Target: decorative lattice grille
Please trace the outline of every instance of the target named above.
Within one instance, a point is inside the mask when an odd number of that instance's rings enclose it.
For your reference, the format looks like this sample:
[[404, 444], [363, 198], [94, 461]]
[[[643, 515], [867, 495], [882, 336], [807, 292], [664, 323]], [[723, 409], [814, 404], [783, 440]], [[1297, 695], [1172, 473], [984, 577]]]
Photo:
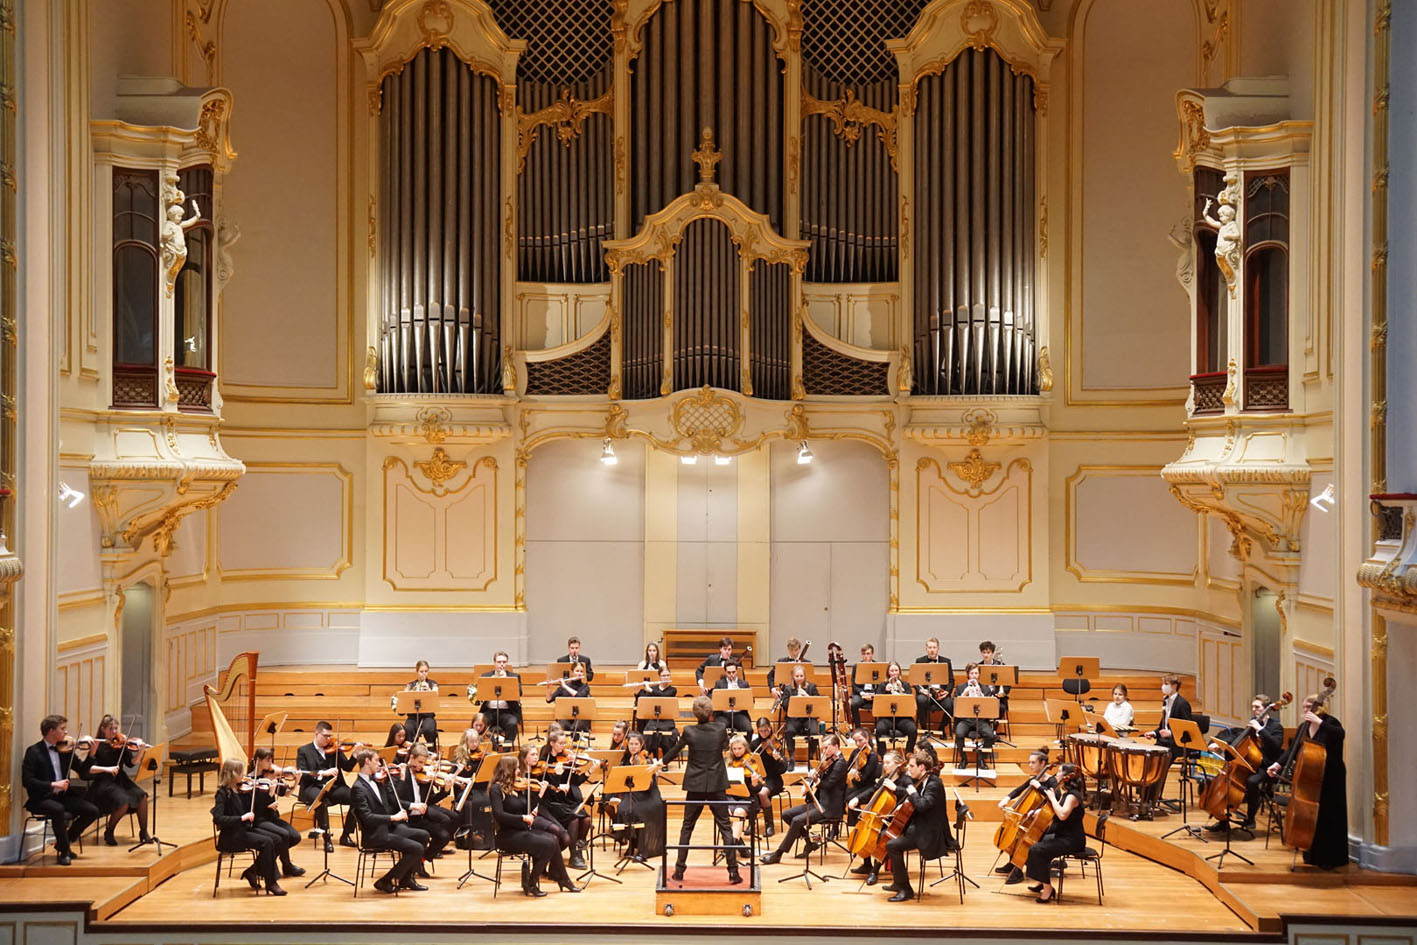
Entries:
[[1224, 408], [1223, 395], [1228, 379], [1227, 374], [1223, 372], [1203, 375], [1192, 376], [1193, 394], [1193, 414], [1222, 413]]
[[611, 343], [608, 330], [601, 338], [582, 351], [552, 361], [527, 363], [527, 395], [569, 395], [604, 394], [609, 387]]
[[211, 391], [214, 375], [207, 372], [192, 372], [180, 371], [176, 373], [175, 382], [179, 396], [179, 408], [199, 410], [208, 410], [211, 406]]
[[1267, 366], [1247, 370], [1245, 374], [1245, 410], [1283, 411], [1288, 409], [1288, 372], [1286, 366]]
[[611, 19], [614, 5], [610, 0], [492, 0], [491, 7], [497, 23], [510, 38], [528, 40], [528, 46], [518, 59], [518, 78], [530, 81], [567, 85], [585, 81], [601, 70], [612, 57]]
[[802, 5], [803, 18], [802, 51], [804, 59], [830, 81], [853, 85], [896, 78], [896, 61], [894, 56], [885, 46], [885, 39], [904, 37], [912, 28], [925, 4], [923, 0], [806, 0]]
[[809, 332], [803, 332], [803, 379], [807, 393], [821, 395], [884, 396], [890, 394], [888, 382], [889, 368], [888, 363], [864, 361], [838, 353], [820, 342]]

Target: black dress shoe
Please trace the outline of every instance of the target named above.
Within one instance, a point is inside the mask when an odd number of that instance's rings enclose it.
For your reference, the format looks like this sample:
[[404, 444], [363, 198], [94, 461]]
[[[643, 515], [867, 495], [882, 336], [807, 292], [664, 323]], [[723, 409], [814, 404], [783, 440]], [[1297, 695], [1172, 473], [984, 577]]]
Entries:
[[358, 844], [351, 835], [345, 835], [341, 836], [339, 843], [342, 846], [358, 849]]
[[115, 837], [111, 831], [105, 831], [103, 837], [103, 842], [109, 846], [117, 846], [118, 844]]
[[1001, 875], [1007, 875], [1013, 872], [1015, 868], [1010, 862], [1006, 862], [994, 870], [995, 873]]
[[284, 865], [282, 872], [284, 877], [292, 878], [301, 876], [307, 873], [305, 869], [293, 864]]
[[685, 872], [683, 867], [676, 867], [671, 875], [671, 879], [675, 881], [683, 881]]
[[307, 835], [307, 839], [316, 839], [322, 835], [322, 831], [317, 829], [318, 830], [311, 830]]
[[1024, 881], [1024, 875], [1021, 871], [1015, 870], [1008, 877], [1005, 881], [1005, 885], [1013, 885], [1021, 883]]
[[324, 852], [327, 854], [334, 852], [334, 844], [332, 840], [326, 837], [324, 841]]
[[909, 889], [900, 889], [886, 901], [893, 902], [900, 902], [907, 901], [914, 896], [913, 890]]
[[583, 888], [573, 883], [558, 883], [560, 890], [567, 893], [581, 893]]
[[1247, 819], [1242, 822], [1239, 829], [1247, 831], [1254, 831], [1256, 828], [1256, 823], [1254, 819]]
[[415, 891], [426, 891], [428, 887], [417, 882], [415, 879], [410, 878], [402, 881], [399, 885], [400, 890]]
[[727, 883], [731, 885], [737, 885], [743, 883], [743, 877], [737, 870], [733, 870], [728, 873]]
[[819, 848], [819, 845], [810, 840], [805, 842], [801, 851], [795, 857], [799, 859], [806, 859]]
[[71, 854], [65, 853], [59, 853], [57, 859], [58, 866], [70, 866], [73, 858]]
[[588, 868], [586, 862], [579, 853], [572, 855], [568, 863], [568, 868], [575, 870], [584, 870]]
[[539, 898], [546, 897], [547, 893], [539, 888], [537, 884], [531, 884], [524, 891], [528, 897]]
[[865, 882], [867, 886], [875, 886], [879, 881], [877, 872], [871, 872], [866, 878]]
[[852, 874], [865, 876], [875, 872], [874, 868], [869, 862], [865, 862], [849, 870]]
[[266, 887], [266, 892], [268, 895], [279, 896], [283, 896], [287, 895], [287, 891], [275, 883], [268, 883]]
[[424, 866], [420, 865], [417, 869], [415, 875], [419, 878], [431, 878], [431, 875]]
[[1229, 826], [1228, 822], [1216, 822], [1208, 825], [1204, 828], [1207, 833], [1223, 834], [1229, 830]]
[[1043, 890], [1043, 883], [1038, 883], [1029, 886], [1028, 888], [1030, 892], [1039, 893]]
[[782, 856], [780, 851], [774, 851], [761, 857], [760, 858], [759, 863], [762, 865], [774, 865], [780, 862]]
[[396, 891], [395, 885], [392, 879], [388, 877], [383, 877], [373, 883], [373, 888], [381, 893], [390, 894], [394, 894]]

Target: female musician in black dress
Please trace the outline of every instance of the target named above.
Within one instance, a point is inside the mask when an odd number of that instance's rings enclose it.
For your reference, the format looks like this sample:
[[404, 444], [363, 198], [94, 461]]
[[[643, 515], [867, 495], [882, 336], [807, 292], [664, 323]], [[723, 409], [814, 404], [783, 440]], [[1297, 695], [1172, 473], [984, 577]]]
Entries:
[[1309, 740], [1325, 747], [1325, 759], [1312, 845], [1303, 854], [1304, 863], [1328, 870], [1345, 865], [1349, 862], [1346, 787], [1346, 768], [1343, 756], [1345, 732], [1340, 722], [1330, 713], [1319, 714], [1315, 707], [1321, 701], [1318, 693], [1305, 697], [1299, 728], [1288, 749], [1267, 771], [1270, 777], [1276, 777], [1289, 769], [1303, 740], [1300, 736], [1306, 734]]
[[1029, 889], [1040, 894], [1036, 901], [1045, 903], [1056, 899], [1056, 891], [1051, 882], [1051, 863], [1058, 857], [1083, 851], [1086, 844], [1084, 817], [1084, 779], [1081, 770], [1071, 764], [1063, 764], [1060, 769], [1056, 788], [1045, 788], [1045, 795], [1053, 808], [1054, 820], [1042, 836], [1028, 851], [1024, 874], [1035, 883]]
[[280, 773], [274, 763], [272, 748], [260, 747], [255, 750], [252, 756], [250, 776], [256, 781], [254, 809], [255, 813], [254, 829], [270, 834], [277, 840], [277, 856], [280, 862], [283, 877], [298, 877], [305, 873], [304, 869], [295, 865], [291, 859], [291, 850], [300, 843], [300, 832], [281, 817], [277, 800], [291, 791], [291, 784], [279, 778]]
[[[561, 698], [589, 698], [591, 690], [586, 680], [584, 663], [573, 663], [570, 677], [562, 678], [556, 685], [550, 686], [545, 698], [545, 702], [552, 703]], [[556, 719], [564, 732], [587, 733], [590, 729], [590, 720], [583, 718], [561, 718]]]
[[673, 713], [669, 717], [653, 718], [640, 713], [638, 708], [639, 700], [645, 696], [671, 698], [677, 696], [677, 689], [672, 684], [672, 672], [666, 664], [659, 668], [659, 681], [656, 685], [647, 683], [635, 692], [636, 710], [636, 719], [641, 730], [645, 735], [646, 748], [658, 757], [662, 757], [670, 752], [679, 739]]
[[134, 751], [142, 747], [142, 742], [124, 740], [120, 734], [118, 721], [111, 715], [105, 715], [99, 724], [97, 740], [89, 760], [88, 776], [91, 782], [89, 797], [102, 814], [108, 814], [108, 820], [104, 833], [104, 842], [110, 846], [118, 845], [113, 831], [131, 809], [137, 813], [140, 841], [149, 841], [148, 794], [133, 781], [125, 766], [135, 761]]
[[218, 830], [217, 847], [219, 851], [233, 853], [248, 850], [256, 850], [256, 862], [242, 873], [242, 877], [258, 892], [264, 879], [267, 894], [286, 895], [285, 891], [278, 885], [276, 866], [279, 841], [270, 833], [255, 828], [256, 816], [253, 805], [256, 799], [252, 790], [242, 791], [244, 764], [239, 758], [230, 758], [223, 763], [220, 774], [221, 785], [216, 790], [211, 811], [214, 823]]
[[517, 791], [518, 760], [505, 756], [497, 764], [488, 793], [497, 833], [497, 847], [504, 852], [530, 855], [532, 862], [531, 868], [523, 872], [522, 889], [528, 897], [542, 897], [546, 895], [539, 887], [539, 878], [547, 874], [566, 892], [582, 891], [570, 880], [555, 837], [533, 828], [537, 818], [532, 811], [537, 795], [535, 791]]
[[[655, 779], [651, 777], [646, 789], [626, 792], [619, 795], [620, 803], [616, 809], [615, 820], [620, 823], [639, 823], [644, 825], [642, 829], [631, 831], [626, 855], [636, 862], [644, 862], [649, 858], [664, 855], [667, 837], [666, 808]], [[620, 765], [643, 765], [658, 764], [648, 750], [642, 732], [630, 731], [626, 739], [626, 747]]]
[[794, 767], [785, 752], [781, 737], [774, 734], [773, 725], [767, 717], [760, 717], [756, 722], [754, 735], [750, 741], [750, 751], [759, 756], [765, 776], [764, 781], [758, 792], [759, 801], [765, 822], [764, 837], [771, 837], [775, 834], [771, 799], [784, 791], [783, 775]]
[[474, 780], [486, 754], [481, 735], [475, 728], [469, 727], [462, 734], [453, 752], [456, 804], [461, 803], [461, 818], [455, 842], [458, 849], [490, 849], [492, 834], [488, 794], [485, 784], [469, 784], [463, 779]]

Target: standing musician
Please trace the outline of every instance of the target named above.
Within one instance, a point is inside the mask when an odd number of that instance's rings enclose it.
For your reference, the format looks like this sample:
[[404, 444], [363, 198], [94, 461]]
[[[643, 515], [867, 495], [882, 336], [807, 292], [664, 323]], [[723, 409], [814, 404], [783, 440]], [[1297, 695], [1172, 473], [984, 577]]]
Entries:
[[581, 653], [581, 642], [578, 637], [572, 636], [567, 640], [568, 653], [556, 660], [557, 663], [582, 664], [584, 671], [584, 680], [588, 683], [594, 679], [594, 673], [591, 659]]
[[764, 837], [772, 837], [774, 832], [771, 798], [785, 791], [782, 776], [794, 766], [785, 754], [780, 738], [775, 735], [772, 724], [767, 717], [760, 717], [756, 723], [756, 731], [750, 741], [750, 751], [759, 756], [765, 775], [763, 784], [758, 793], [765, 822]]
[[662, 757], [669, 752], [677, 741], [678, 735], [674, 715], [658, 718], [648, 717], [638, 712], [638, 702], [643, 697], [677, 697], [677, 689], [672, 684], [672, 672], [666, 664], [659, 668], [659, 680], [656, 685], [645, 681], [641, 689], [635, 692], [636, 717], [640, 730], [644, 735], [645, 744], [649, 751], [658, 757]]
[[84, 776], [89, 769], [90, 760], [73, 758], [76, 744], [67, 738], [67, 718], [61, 715], [54, 714], [45, 717], [40, 724], [42, 739], [27, 749], [22, 764], [22, 780], [27, 792], [26, 808], [30, 813], [48, 818], [53, 828], [58, 864], [67, 867], [74, 857], [71, 845], [99, 815], [97, 807], [71, 789], [70, 773]]
[[364, 848], [391, 850], [399, 854], [397, 863], [372, 886], [381, 893], [392, 894], [397, 889], [422, 891], [428, 888], [417, 882], [416, 874], [422, 870], [422, 861], [429, 839], [429, 834], [408, 824], [409, 814], [401, 805], [382, 768], [380, 756], [373, 749], [363, 748], [354, 753], [354, 761], [360, 773], [350, 791], [353, 811], [360, 828]]
[[[666, 809], [655, 779], [652, 775], [648, 786], [640, 790], [628, 791], [618, 795], [620, 802], [616, 809], [615, 818], [618, 823], [643, 825], [629, 832], [626, 854], [632, 861], [643, 863], [649, 858], [664, 855], [667, 840]], [[626, 736], [626, 746], [619, 764], [627, 766], [659, 765], [646, 746], [644, 734], [631, 730]]]
[[1051, 865], [1054, 860], [1065, 855], [1082, 851], [1086, 844], [1084, 817], [1084, 777], [1080, 769], [1071, 764], [1062, 764], [1056, 787], [1048, 787], [1043, 791], [1053, 809], [1054, 819], [1042, 837], [1029, 848], [1024, 873], [1034, 883], [1029, 890], [1040, 894], [1036, 902], [1045, 903], [1056, 899], [1056, 891], [1051, 882]]
[[1303, 854], [1304, 863], [1329, 870], [1348, 864], [1346, 769], [1343, 754], [1345, 732], [1339, 720], [1329, 713], [1319, 714], [1315, 707], [1320, 704], [1319, 694], [1311, 694], [1305, 698], [1299, 728], [1288, 750], [1266, 770], [1270, 777], [1279, 778], [1295, 761], [1304, 738], [1323, 747], [1326, 755], [1319, 794], [1317, 815], [1312, 844]]
[[[895, 804], [905, 797], [913, 782], [905, 770], [904, 759], [900, 752], [892, 750], [881, 756], [881, 780], [865, 797], [851, 796], [847, 802], [849, 818], [859, 819], [858, 808], [869, 802], [876, 789], [883, 789], [891, 792], [895, 799]], [[861, 864], [851, 870], [854, 875], [866, 875], [865, 885], [874, 886], [879, 880], [879, 871], [884, 864], [873, 860], [868, 854]]]
[[[828, 733], [822, 740], [820, 763], [803, 781], [815, 791], [815, 799], [793, 807], [783, 813], [783, 823], [786, 831], [777, 849], [763, 857], [760, 862], [766, 865], [776, 864], [798, 839], [804, 837], [811, 825], [827, 820], [834, 820], [843, 816], [845, 809], [846, 775], [847, 766], [841, 752], [839, 736]], [[805, 858], [817, 849], [819, 845], [808, 838], [797, 858]]]
[[120, 736], [118, 719], [106, 714], [99, 723], [96, 741], [88, 759], [89, 795], [101, 814], [107, 814], [109, 818], [104, 833], [105, 845], [117, 846], [114, 829], [130, 810], [136, 811], [139, 825], [139, 840], [145, 842], [149, 840], [148, 794], [132, 780], [126, 767], [128, 763], [136, 760], [130, 752], [143, 748], [142, 742]]
[[[907, 741], [905, 749], [907, 755], [913, 752], [918, 732], [915, 720], [907, 716], [877, 718], [875, 722], [875, 733], [879, 752], [884, 753], [887, 738], [905, 737]], [[907, 695], [912, 693], [912, 687], [901, 677], [901, 666], [897, 661], [891, 661], [887, 668], [887, 678], [881, 689], [882, 694], [895, 695]]]
[[[552, 703], [561, 697], [572, 698], [587, 698], [590, 694], [590, 688], [586, 680], [586, 666], [582, 663], [572, 663], [571, 676], [562, 678], [549, 686], [545, 698], [545, 702]], [[591, 724], [588, 718], [569, 719], [571, 718], [557, 720], [564, 732], [589, 733]]]
[[[987, 751], [994, 743], [996, 736], [995, 727], [991, 720], [955, 715], [955, 725], [956, 757], [962, 760], [964, 753], [964, 742], [967, 737], [972, 737], [980, 743], [979, 752]], [[978, 664], [971, 663], [966, 666], [967, 681], [958, 685], [955, 692], [956, 700], [963, 697], [984, 697], [997, 696], [998, 690], [994, 686], [980, 685]]]
[[926, 654], [916, 658], [914, 663], [928, 663], [943, 664], [945, 668], [945, 680], [943, 684], [932, 686], [921, 686], [916, 689], [917, 723], [920, 730], [928, 730], [932, 728], [930, 724], [933, 713], [942, 712], [941, 730], [944, 726], [944, 717], [953, 717], [953, 705], [952, 692], [955, 685], [955, 678], [951, 662], [948, 658], [939, 654], [940, 645], [937, 638], [932, 637], [926, 641]]
[[[414, 742], [421, 738], [436, 748], [438, 735], [435, 714], [431, 712], [421, 712], [407, 715], [405, 725], [409, 740]], [[425, 660], [419, 659], [415, 667], [416, 677], [405, 685], [405, 691], [438, 691], [438, 684], [429, 677], [429, 663]]]
[[[1255, 695], [1252, 701], [1252, 717], [1246, 725], [1232, 729], [1226, 741], [1232, 744], [1237, 742], [1248, 732], [1252, 732], [1262, 756], [1261, 766], [1247, 777], [1245, 794], [1246, 816], [1240, 827], [1244, 830], [1253, 830], [1261, 792], [1266, 783], [1273, 782], [1267, 770], [1269, 766], [1277, 761], [1283, 752], [1284, 732], [1283, 726], [1278, 718], [1271, 716], [1261, 721], [1271, 703], [1270, 696], [1261, 693]], [[1206, 827], [1207, 831], [1214, 833], [1224, 833], [1231, 825], [1227, 822], [1217, 822]]]
[[668, 663], [661, 656], [660, 646], [656, 643], [650, 643], [645, 646], [644, 657], [637, 666], [636, 670], [660, 670], [668, 667]]
[[534, 829], [537, 818], [533, 810], [537, 796], [530, 787], [519, 791], [517, 780], [519, 763], [516, 758], [504, 757], [498, 761], [488, 793], [493, 819], [496, 825], [497, 847], [504, 852], [530, 855], [531, 867], [522, 869], [522, 891], [529, 897], [543, 897], [547, 894], [538, 885], [539, 878], [545, 874], [555, 880], [562, 891], [576, 893], [582, 891], [570, 879], [557, 842], [551, 834]]
[[[790, 637], [786, 642], [787, 655], [777, 659], [775, 663], [789, 663], [798, 662], [802, 649], [802, 642], [797, 637]], [[767, 675], [767, 684], [770, 691], [776, 691], [778, 687], [775, 672], [775, 666], [770, 666]], [[782, 684], [786, 686], [786, 680]]]
[[[1001, 810], [1007, 809], [1010, 803], [1026, 791], [1031, 789], [1042, 791], [1056, 789], [1057, 779], [1052, 775], [1044, 776], [1049, 760], [1049, 751], [1045, 746], [1031, 751], [1026, 766], [1031, 779], [1017, 786], [997, 803]], [[1006, 859], [1004, 863], [995, 869], [996, 874], [1007, 875], [1006, 884], [1015, 884], [1023, 881], [1024, 876], [1023, 871]]]
[[[500, 728], [508, 741], [515, 741], [523, 715], [520, 701], [485, 699], [481, 703], [481, 711], [486, 717], [489, 728]], [[494, 654], [494, 669], [482, 674], [484, 678], [508, 678], [520, 681], [519, 675], [508, 670], [509, 656], [505, 651], [499, 651]], [[484, 687], [489, 695], [492, 687]]]
[[[587, 775], [579, 769], [580, 762], [586, 760], [572, 754], [564, 732], [556, 732], [548, 735], [544, 774], [548, 787], [542, 806], [545, 812], [554, 819], [567, 831], [571, 844], [570, 869], [587, 869], [583, 855], [588, 846], [588, 837], [592, 822], [590, 813], [582, 809], [583, 795], [580, 786], [587, 781]], [[599, 765], [598, 761], [590, 759], [591, 766]]]
[[258, 891], [264, 879], [267, 894], [281, 896], [287, 893], [279, 886], [276, 870], [277, 849], [284, 843], [271, 833], [256, 829], [254, 804], [258, 801], [249, 781], [242, 791], [244, 764], [239, 758], [229, 758], [221, 765], [220, 784], [215, 793], [211, 812], [214, 824], [219, 832], [216, 844], [218, 851], [232, 853], [254, 849], [257, 860], [240, 876]]
[[252, 756], [250, 777], [254, 780], [254, 829], [271, 835], [275, 841], [275, 853], [280, 862], [282, 875], [291, 878], [304, 875], [305, 870], [294, 864], [291, 858], [291, 850], [299, 844], [301, 838], [298, 830], [283, 819], [280, 813], [278, 799], [289, 792], [291, 784], [281, 778], [282, 771], [274, 764], [272, 748], [262, 746], [255, 749]]
[[[997, 648], [992, 641], [984, 640], [979, 645], [980, 658], [977, 665], [1003, 665], [1002, 660], [997, 657]], [[999, 701], [1001, 718], [1006, 717], [1008, 709], [1008, 695], [1010, 690], [1010, 686], [999, 686], [996, 691]]]
[[[714, 719], [711, 700], [704, 694], [694, 699], [692, 709], [697, 723], [685, 727], [680, 739], [664, 758], [666, 765], [687, 747], [688, 761], [682, 782], [687, 803], [684, 808], [675, 868], [672, 878], [677, 881], [683, 880], [694, 827], [707, 801], [724, 801], [728, 784], [723, 754], [728, 742], [727, 729], [723, 723]], [[711, 813], [721, 837], [731, 835], [730, 817], [722, 804], [711, 806]], [[737, 867], [737, 851], [731, 846], [725, 850], [729, 884], [738, 884], [743, 881]]]
[[410, 826], [427, 832], [430, 838], [425, 859], [436, 859], [441, 857], [456, 831], [456, 815], [450, 809], [438, 806], [440, 801], [449, 795], [449, 791], [441, 787], [433, 770], [428, 765], [429, 753], [426, 746], [417, 743], [410, 750], [409, 759], [401, 775], [393, 779], [393, 785], [402, 807], [408, 812]]
[[[1173, 740], [1170, 725], [1171, 719], [1192, 720], [1193, 716], [1190, 704], [1180, 693], [1181, 680], [1177, 674], [1165, 674], [1161, 680], [1161, 691], [1163, 698], [1163, 714], [1157, 729], [1152, 732], [1144, 733], [1145, 737], [1156, 740], [1158, 744], [1170, 748], [1173, 759], [1185, 751]], [[1199, 750], [1202, 746], [1196, 745], [1191, 750]]]
[[847, 760], [846, 784], [847, 788], [847, 825], [855, 824], [854, 807], [851, 801], [863, 802], [871, 797], [881, 777], [881, 760], [869, 734], [863, 728], [857, 728], [850, 734], [854, 746]]
[[[822, 724], [819, 720], [806, 717], [788, 717], [785, 722], [784, 733], [787, 757], [795, 760], [795, 737], [801, 735], [807, 738], [807, 750], [809, 759], [816, 754], [816, 741], [822, 730]], [[797, 666], [793, 671], [791, 684], [786, 686], [783, 703], [785, 708], [793, 696], [819, 696], [818, 688], [815, 684], [806, 680], [805, 667]]]
[[[860, 713], [862, 708], [870, 705], [877, 688], [874, 683], [856, 683], [852, 681], [852, 693], [850, 701], [851, 723], [853, 727], [860, 727]], [[867, 643], [860, 646], [860, 662], [867, 663], [875, 661], [875, 653], [873, 644]], [[852, 671], [854, 679], [854, 667]]]
[[[327, 781], [345, 771], [353, 770], [357, 764], [336, 746], [331, 725], [322, 719], [316, 723], [314, 741], [298, 748], [296, 767], [302, 772], [298, 793], [299, 801], [308, 805], [318, 796]], [[330, 836], [329, 807], [336, 805], [351, 805], [351, 791], [341, 778], [326, 794], [324, 800], [314, 815], [317, 830], [311, 832], [310, 837], [323, 836], [325, 853], [333, 852], [333, 843]], [[353, 847], [357, 846], [352, 836], [354, 819], [346, 815], [340, 840], [340, 845]]]
[[710, 687], [704, 682], [704, 674], [707, 667], [714, 666], [726, 667], [729, 663], [733, 662], [733, 640], [727, 636], [722, 636], [719, 641], [717, 653], [707, 656], [696, 669], [695, 674], [701, 693], [707, 693]]
[[886, 849], [892, 871], [892, 883], [884, 888], [894, 893], [887, 901], [896, 902], [906, 901], [914, 896], [905, 861], [905, 851], [916, 848], [924, 859], [935, 858], [955, 848], [948, 821], [948, 811], [943, 784], [931, 764], [931, 756], [923, 751], [910, 754], [907, 767], [910, 783], [900, 801], [910, 800], [915, 808], [902, 835], [887, 840]]
[[[749, 734], [752, 729], [750, 711], [741, 709], [736, 711], [715, 713], [715, 717], [726, 726], [728, 730]], [[739, 675], [740, 666], [737, 662], [731, 660], [723, 664], [724, 674], [714, 685], [713, 689], [750, 689], [748, 682]]]

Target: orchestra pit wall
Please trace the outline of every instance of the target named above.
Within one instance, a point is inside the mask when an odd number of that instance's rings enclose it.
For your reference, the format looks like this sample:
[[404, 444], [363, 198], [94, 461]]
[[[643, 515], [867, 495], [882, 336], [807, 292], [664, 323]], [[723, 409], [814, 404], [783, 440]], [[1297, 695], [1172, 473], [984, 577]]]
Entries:
[[[259, 649], [263, 663], [472, 664], [505, 647], [517, 663], [554, 657], [578, 630], [597, 659], [627, 660], [672, 624], [757, 628], [767, 657], [789, 636], [882, 644], [884, 656], [914, 658], [930, 635], [960, 664], [989, 636], [1025, 668], [1051, 668], [1059, 656], [1098, 655], [1110, 666], [1198, 673], [1203, 705], [1222, 718], [1240, 714], [1251, 692], [1246, 638], [1254, 588], [1274, 585], [1263, 556], [1236, 562], [1225, 527], [1176, 503], [1158, 472], [1185, 449], [1188, 301], [1167, 234], [1187, 210], [1187, 180], [1176, 172], [1174, 94], [1242, 75], [1288, 73], [1295, 117], [1331, 122], [1342, 103], [1314, 87], [1333, 20], [1316, 6], [1220, 0], [1232, 25], [1218, 29], [1205, 2], [1140, 11], [1127, 0], [1057, 3], [1040, 16], [1049, 35], [1063, 38], [1041, 126], [1050, 155], [1039, 184], [1039, 343], [1052, 349], [1048, 390], [1036, 397], [967, 400], [897, 399], [834, 418], [835, 405], [808, 402], [813, 429], [856, 428], [866, 436], [809, 438], [817, 462], [796, 467], [796, 441], [781, 437], [723, 467], [689, 466], [638, 438], [616, 439], [617, 467], [599, 464], [604, 401], [553, 409], [530, 400], [367, 397], [359, 369], [368, 344], [373, 214], [365, 184], [370, 153], [363, 69], [349, 42], [373, 26], [367, 3], [218, 2], [192, 35], [162, 7], [127, 1], [77, 18], [62, 41], [94, 51], [83, 67], [90, 115], [101, 115], [112, 74], [174, 74], [191, 86], [220, 85], [233, 92], [232, 143], [242, 155], [225, 184], [223, 212], [242, 229], [221, 322], [221, 444], [246, 466], [230, 499], [182, 518], [166, 557], [143, 547], [123, 561], [125, 575], [147, 575], [159, 592], [161, 697], [170, 734], [186, 729], [186, 708], [236, 651]], [[28, 692], [26, 731], [51, 702], [90, 724], [120, 682], [114, 599], [105, 593], [91, 504], [57, 514], [55, 550], [66, 561], [49, 622], [50, 699]], [[1329, 516], [1306, 515], [1298, 574], [1286, 576], [1284, 685], [1302, 688], [1342, 663], [1346, 645], [1335, 629], [1347, 603], [1348, 503]], [[1332, 421], [1339, 302], [1325, 283], [1341, 262], [1333, 246], [1293, 283], [1321, 329], [1302, 431], [1315, 495], [1338, 476]], [[830, 318], [820, 304], [812, 316], [858, 344], [895, 345], [910, 331], [889, 295], [845, 286]], [[56, 369], [66, 431], [84, 428], [77, 410], [106, 406], [82, 371]], [[1315, 168], [1315, 215], [1342, 213], [1340, 169]], [[107, 662], [90, 683], [88, 692], [64, 689], [76, 657]], [[82, 490], [84, 454], [67, 432], [59, 462]], [[578, 317], [541, 332], [549, 346], [597, 321]], [[792, 487], [807, 475], [825, 478], [820, 507]], [[755, 430], [782, 429], [783, 411], [753, 408]], [[528, 451], [528, 430], [564, 432]], [[1339, 710], [1358, 718], [1362, 706], [1340, 690]], [[110, 357], [100, 337], [96, 365]]]

